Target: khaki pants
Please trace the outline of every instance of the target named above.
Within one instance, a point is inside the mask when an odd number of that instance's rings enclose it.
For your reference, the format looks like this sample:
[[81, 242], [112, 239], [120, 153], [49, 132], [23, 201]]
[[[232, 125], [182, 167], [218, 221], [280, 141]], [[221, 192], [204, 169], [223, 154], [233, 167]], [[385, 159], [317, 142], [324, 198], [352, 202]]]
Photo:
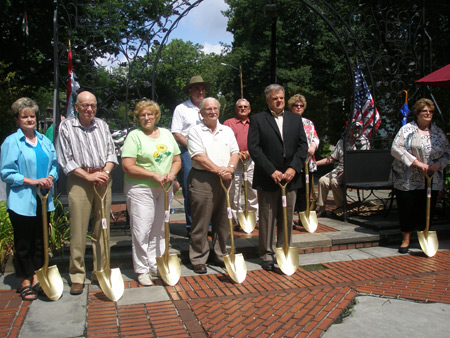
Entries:
[[[105, 260], [101, 221], [102, 219], [100, 198], [94, 193], [94, 183], [85, 180], [74, 175], [69, 175], [67, 182], [67, 186], [70, 218], [70, 263], [69, 270], [70, 278], [72, 283], [84, 283], [86, 277], [85, 258], [86, 239], [90, 216], [92, 211], [92, 229], [93, 271], [100, 271], [104, 265]], [[108, 238], [109, 236], [110, 210], [111, 202], [111, 190], [112, 180], [110, 179], [107, 186], [108, 191], [105, 200], [105, 215], [108, 226]], [[106, 187], [100, 187], [97, 190], [102, 197]]]
[[327, 198], [330, 188], [332, 191], [336, 208], [342, 207], [344, 204], [344, 191], [337, 174], [333, 170], [319, 179], [318, 199], [316, 205], [326, 207]]

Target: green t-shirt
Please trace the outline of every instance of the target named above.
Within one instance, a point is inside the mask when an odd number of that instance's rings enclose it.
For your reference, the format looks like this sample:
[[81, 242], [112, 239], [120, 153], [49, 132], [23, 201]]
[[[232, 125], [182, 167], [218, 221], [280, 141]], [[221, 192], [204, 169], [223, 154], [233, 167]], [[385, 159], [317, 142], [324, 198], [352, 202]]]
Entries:
[[46, 134], [45, 134], [48, 139], [53, 142], [53, 124], [47, 129]]
[[[136, 158], [136, 164], [144, 169], [161, 174], [169, 173], [172, 165], [173, 156], [180, 154], [180, 150], [172, 134], [169, 130], [162, 128], [158, 128], [160, 133], [159, 137], [155, 139], [147, 136], [139, 129], [134, 130], [129, 133], [124, 143], [122, 150], [122, 158], [128, 157], [132, 158]], [[159, 183], [152, 179], [135, 178], [125, 174], [125, 181], [134, 184], [150, 187], [160, 187]]]

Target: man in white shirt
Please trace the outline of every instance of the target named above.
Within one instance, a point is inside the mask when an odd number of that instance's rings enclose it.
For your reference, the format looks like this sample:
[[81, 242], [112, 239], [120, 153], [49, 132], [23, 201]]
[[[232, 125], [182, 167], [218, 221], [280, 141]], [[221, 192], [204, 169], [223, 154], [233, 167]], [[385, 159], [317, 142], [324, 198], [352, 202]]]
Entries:
[[226, 195], [220, 183], [221, 178], [228, 187], [233, 174], [239, 160], [239, 148], [232, 129], [219, 123], [220, 104], [215, 98], [205, 98], [200, 105], [200, 112], [203, 118], [202, 122], [190, 130], [188, 138], [188, 146], [189, 154], [192, 160], [192, 169], [188, 176], [189, 193], [192, 209], [192, 228], [189, 249], [189, 256], [194, 272], [202, 274], [207, 272], [206, 265], [210, 251], [208, 241], [208, 226], [211, 222], [214, 256], [212, 260], [218, 265], [224, 267], [223, 257], [226, 253], [226, 243], [229, 233], [228, 228], [226, 202]]
[[189, 82], [182, 90], [189, 95], [189, 99], [177, 106], [174, 111], [171, 127], [171, 131], [180, 148], [181, 152], [182, 166], [178, 176], [182, 189], [184, 201], [186, 224], [186, 228], [189, 236], [190, 235], [192, 220], [190, 208], [191, 209], [188, 193], [187, 177], [191, 169], [191, 161], [187, 147], [187, 137], [190, 129], [201, 122], [199, 110], [200, 102], [204, 99], [206, 90], [212, 85], [208, 82], [205, 82], [201, 76], [192, 76]]

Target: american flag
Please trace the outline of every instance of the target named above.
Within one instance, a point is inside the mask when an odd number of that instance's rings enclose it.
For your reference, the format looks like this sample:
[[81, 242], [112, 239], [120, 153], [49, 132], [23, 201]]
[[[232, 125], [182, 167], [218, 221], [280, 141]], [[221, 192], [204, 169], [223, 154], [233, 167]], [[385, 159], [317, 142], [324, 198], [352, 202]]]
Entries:
[[360, 121], [363, 126], [361, 134], [366, 136], [368, 138], [372, 137], [373, 132], [377, 130], [381, 123], [381, 119], [377, 109], [374, 104], [374, 101], [366, 81], [365, 81], [363, 73], [358, 64], [357, 65], [355, 75], [355, 106], [352, 119], [352, 122], [356, 122]]
[[74, 116], [75, 115], [74, 108], [74, 104], [77, 92], [80, 88], [79, 84], [78, 83], [75, 79], [75, 75], [73, 67], [72, 58], [72, 54], [71, 50], [70, 41], [69, 40], [68, 59], [68, 73], [69, 77], [67, 83], [67, 92], [66, 96], [67, 102], [67, 106], [66, 117], [69, 118]]

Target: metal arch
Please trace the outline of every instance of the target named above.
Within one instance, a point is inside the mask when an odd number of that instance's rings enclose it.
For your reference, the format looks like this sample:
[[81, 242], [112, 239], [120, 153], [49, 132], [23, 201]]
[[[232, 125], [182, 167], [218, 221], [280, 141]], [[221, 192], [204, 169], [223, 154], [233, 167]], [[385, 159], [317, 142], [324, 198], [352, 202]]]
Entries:
[[[126, 78], [115, 81], [117, 88], [99, 88], [94, 80], [86, 81], [89, 77], [93, 79], [90, 73], [77, 73], [77, 65], [74, 70], [81, 79], [80, 83], [83, 88], [89, 89], [96, 93], [99, 89], [109, 92], [102, 96], [97, 95], [103, 111], [108, 117], [109, 113], [106, 104], [114, 110], [121, 103], [125, 103], [126, 111], [129, 107], [129, 91], [134, 89], [141, 98], [140, 88], [130, 81], [134, 63], [140, 59], [146, 64], [152, 64], [152, 82], [148, 83], [147, 87], [152, 86], [152, 97], [155, 96], [155, 85], [156, 67], [162, 47], [166, 42], [170, 34], [181, 19], [188, 14], [191, 9], [199, 5], [203, 0], [190, 1], [171, 0], [163, 8], [169, 12], [167, 16], [159, 15], [156, 19], [147, 21], [143, 26], [146, 30], [146, 37], [138, 40], [136, 45], [118, 46], [126, 61], [120, 66], [129, 66]], [[81, 16], [86, 13], [81, 14], [81, 6], [91, 6], [91, 3], [78, 0], [63, 1], [59, 0], [53, 0], [54, 8], [53, 26], [54, 30], [54, 98], [53, 102], [54, 120], [56, 124], [55, 132], [60, 121], [60, 104], [59, 100], [60, 82], [64, 83], [67, 78], [61, 67], [67, 63], [66, 51], [67, 47], [66, 42], [60, 42], [58, 38], [59, 30], [65, 29], [68, 36], [76, 36], [76, 31], [80, 29], [86, 29], [95, 24], [95, 17]], [[151, 60], [149, 52], [154, 45], [159, 45], [157, 58]], [[102, 2], [102, 4], [96, 2], [97, 5], [102, 6], [111, 13], [111, 2]], [[78, 43], [72, 39], [72, 49], [75, 61], [75, 47]], [[144, 59], [139, 54], [140, 49], [147, 53]], [[96, 37], [96, 30], [92, 29], [91, 37]], [[115, 56], [110, 59], [115, 62], [121, 61]], [[110, 17], [106, 18], [108, 24], [113, 25]], [[128, 119], [125, 113], [124, 119], [128, 128]], [[125, 98], [121, 100], [116, 100], [120, 96]], [[153, 0], [156, 5], [159, 1]]]
[[[344, 54], [349, 71], [350, 80], [354, 87], [354, 73], [355, 61], [359, 60], [376, 105], [381, 113], [391, 121], [399, 121], [399, 110], [401, 99], [400, 94], [403, 89], [414, 90], [412, 97], [418, 90], [414, 82], [420, 74], [420, 69], [424, 70], [427, 63], [431, 64], [431, 40], [426, 31], [425, 12], [425, 5], [422, 1], [416, 0], [410, 7], [387, 7], [378, 3], [371, 7], [364, 3], [354, 8], [337, 7], [328, 1], [318, 0], [302, 0], [301, 2], [320, 17], [326, 24], [337, 40]], [[360, 22], [364, 22], [366, 29], [371, 35], [358, 35], [358, 31], [353, 29]], [[384, 125], [391, 133], [395, 129], [392, 122]], [[355, 102], [352, 94], [352, 104], [349, 114], [349, 119], [354, 109]], [[430, 56], [427, 61], [427, 50]]]
[[172, 24], [166, 33], [160, 44], [153, 63], [152, 76], [152, 100], [155, 100], [156, 91], [155, 90], [156, 84], [155, 86], [157, 70], [157, 65], [159, 61], [161, 52], [173, 30], [178, 26], [179, 21], [189, 13], [191, 9], [192, 9], [198, 6], [204, 0], [197, 0], [195, 3], [191, 4], [188, 8], [184, 10]]
[[[357, 58], [361, 60], [364, 71], [378, 107], [392, 113], [395, 106], [392, 102], [399, 102], [400, 98], [392, 94], [399, 85], [408, 87], [405, 89], [416, 88], [404, 73], [419, 72], [418, 68], [422, 62], [422, 73], [425, 66], [424, 41], [418, 41], [419, 37], [424, 34], [425, 19], [424, 14], [419, 5], [413, 5], [397, 14], [385, 7], [381, 7], [377, 4], [373, 8], [363, 5], [348, 10], [339, 8], [327, 1], [319, 0], [302, 0], [301, 2], [320, 17], [326, 24], [337, 40], [344, 54], [349, 70], [354, 70], [354, 62]], [[168, 19], [163, 23], [153, 23], [145, 40], [145, 47], [147, 51], [152, 47], [159, 44], [155, 59], [147, 58], [143, 60], [146, 64], [152, 64], [152, 82], [147, 87], [151, 86], [151, 97], [156, 98], [156, 85], [157, 66], [162, 49], [166, 43], [170, 34], [177, 26], [180, 20], [188, 14], [190, 10], [199, 5], [204, 0], [188, 1], [174, 1], [168, 3], [174, 15], [163, 19]], [[55, 62], [55, 92], [59, 91], [59, 67], [63, 64], [66, 46], [58, 43], [58, 20], [64, 21], [65, 28], [70, 32], [76, 31], [82, 23], [86, 25], [89, 21], [85, 18], [81, 24], [78, 20], [80, 1], [76, 0], [68, 1], [54, 0], [55, 7], [54, 18], [55, 31], [54, 38], [55, 50], [54, 54]], [[363, 16], [367, 23], [367, 29], [373, 31], [373, 38], [374, 50], [383, 48], [388, 45], [393, 50], [397, 49], [395, 54], [375, 52], [368, 48], [369, 42], [360, 40], [357, 33], [352, 28], [352, 24], [357, 18]], [[395, 44], [399, 40], [405, 38], [405, 33], [411, 46], [421, 46], [415, 50], [419, 53], [410, 52], [401, 54]], [[130, 74], [128, 72], [128, 80], [118, 83], [127, 93], [129, 89], [137, 90], [137, 95], [141, 95], [138, 87], [129, 82]], [[406, 31], [395, 31], [398, 22], [409, 23]], [[397, 67], [390, 72], [395, 76], [382, 76], [388, 71], [379, 69], [388, 67]], [[59, 103], [56, 96], [54, 100], [55, 113], [59, 112]], [[130, 52], [133, 57], [127, 60], [128, 64], [132, 64], [136, 59], [137, 55]], [[105, 98], [104, 102], [111, 103], [115, 94], [112, 90], [109, 100]], [[383, 88], [387, 88], [386, 93], [391, 97], [384, 97], [381, 93]], [[404, 68], [408, 63], [413, 63], [412, 69]], [[354, 82], [353, 73], [349, 71], [350, 80]], [[128, 93], [124, 103], [128, 109]], [[61, 8], [61, 16], [57, 13]], [[353, 99], [351, 112], [355, 102]], [[418, 26], [415, 31], [413, 25]], [[401, 76], [397, 76], [401, 72]]]

